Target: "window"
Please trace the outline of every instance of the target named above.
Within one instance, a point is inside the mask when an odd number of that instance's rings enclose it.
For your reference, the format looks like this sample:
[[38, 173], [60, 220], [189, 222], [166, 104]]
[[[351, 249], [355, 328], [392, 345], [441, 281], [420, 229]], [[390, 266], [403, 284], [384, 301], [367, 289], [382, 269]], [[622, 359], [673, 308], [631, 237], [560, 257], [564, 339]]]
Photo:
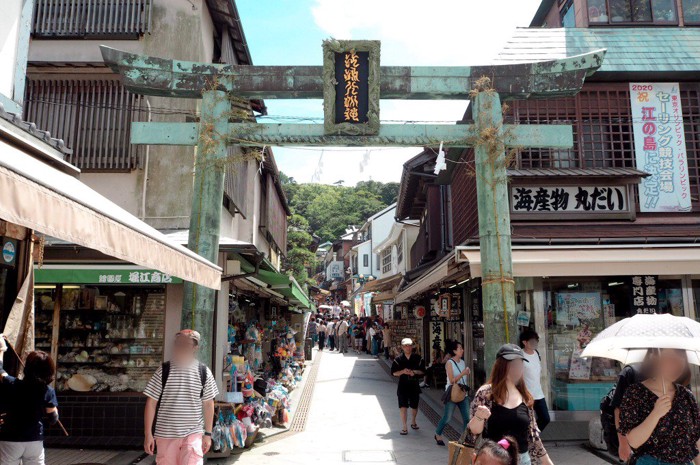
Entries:
[[575, 11], [574, 7], [573, 0], [568, 0], [565, 4], [560, 11], [560, 15], [562, 27], [576, 27], [575, 20]]
[[683, 16], [685, 24], [700, 24], [700, 0], [683, 0], [682, 4], [683, 6]]
[[588, 0], [588, 18], [590, 24], [609, 24], [613, 25], [618, 24], [643, 23], [666, 24], [678, 24], [678, 19], [675, 0]]
[[24, 108], [26, 120], [35, 122], [37, 126], [50, 132], [53, 137], [63, 139], [68, 147], [73, 148], [73, 153], [66, 157], [66, 161], [85, 171], [120, 171], [125, 172], [136, 169], [139, 165], [141, 154], [145, 152], [145, 145], [134, 145], [130, 143], [131, 122], [147, 121], [146, 97], [128, 92], [116, 76], [102, 79], [79, 78], [67, 79], [56, 79], [49, 75], [43, 76], [30, 76], [27, 80]]
[[378, 272], [381, 268], [381, 261], [379, 253], [378, 255], [377, 253], [375, 257], [376, 263], [376, 269]]
[[392, 268], [392, 247], [388, 247], [381, 252], [381, 262], [382, 266], [381, 271], [385, 274], [391, 272]]
[[403, 260], [403, 234], [402, 232], [397, 243], [397, 264], [401, 264]]
[[369, 255], [367, 254], [363, 254], [363, 266], [365, 267], [369, 267]]
[[[582, 349], [605, 328], [633, 314], [632, 289], [633, 283], [630, 276], [611, 276], [603, 278], [552, 278], [543, 280], [545, 319], [547, 330], [546, 346], [539, 350], [547, 350], [550, 378], [552, 410], [591, 411], [598, 410], [600, 401], [615, 381], [620, 368], [617, 363], [609, 359], [597, 358], [584, 360], [580, 356]], [[656, 281], [656, 290], [658, 297], [658, 313], [669, 313], [682, 317], [684, 310], [682, 280], [660, 277]]]

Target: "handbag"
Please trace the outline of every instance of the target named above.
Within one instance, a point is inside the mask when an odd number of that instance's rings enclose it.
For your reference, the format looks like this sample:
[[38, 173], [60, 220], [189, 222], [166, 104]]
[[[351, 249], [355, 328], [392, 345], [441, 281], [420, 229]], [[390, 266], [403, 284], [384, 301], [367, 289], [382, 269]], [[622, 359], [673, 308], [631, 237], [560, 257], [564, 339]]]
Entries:
[[[455, 403], [460, 403], [466, 399], [468, 393], [466, 386], [458, 383], [462, 378], [458, 379], [460, 380], [455, 380], [455, 384], [452, 384], [443, 396], [443, 403], [447, 403], [449, 401]], [[459, 371], [459, 367], [454, 360], [450, 360], [455, 366]], [[449, 393], [449, 397], [447, 397], [447, 393]]]
[[448, 444], [448, 450], [449, 454], [448, 465], [472, 465], [473, 463], [475, 452], [478, 447], [483, 441], [483, 433], [477, 436], [474, 445], [470, 446], [465, 444], [468, 431], [467, 427], [458, 441], [450, 441]]

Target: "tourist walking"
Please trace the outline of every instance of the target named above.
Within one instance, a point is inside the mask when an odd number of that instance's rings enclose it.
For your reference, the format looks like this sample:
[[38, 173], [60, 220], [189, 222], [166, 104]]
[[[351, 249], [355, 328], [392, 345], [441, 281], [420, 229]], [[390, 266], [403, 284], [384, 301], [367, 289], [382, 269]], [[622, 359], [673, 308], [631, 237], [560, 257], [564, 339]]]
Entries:
[[319, 320], [318, 331], [318, 347], [321, 352], [324, 349], [325, 345], [326, 337], [326, 333], [327, 329], [325, 325], [323, 320]]
[[534, 401], [534, 409], [539, 430], [542, 432], [550, 422], [550, 416], [544, 392], [541, 383], [541, 373], [542, 371], [541, 358], [538, 348], [539, 342], [539, 334], [533, 330], [528, 328], [521, 333], [519, 339], [521, 347], [524, 352], [525, 358], [528, 363], [524, 363], [524, 376], [526, 387], [533, 397]]
[[376, 322], [374, 322], [370, 328], [369, 332], [369, 336], [371, 341], [371, 353], [374, 357], [378, 358], [379, 348], [381, 341], [381, 333]]
[[393, 333], [391, 329], [388, 325], [385, 325], [382, 330], [383, 336], [382, 340], [384, 353], [386, 359], [389, 360], [391, 355], [391, 348], [393, 343], [392, 339]]
[[417, 422], [418, 407], [420, 398], [421, 389], [418, 382], [425, 372], [425, 365], [423, 360], [418, 354], [413, 352], [414, 346], [413, 341], [409, 338], [404, 338], [401, 343], [402, 350], [402, 354], [394, 359], [391, 369], [392, 375], [399, 378], [397, 393], [402, 425], [401, 435], [408, 435], [407, 419], [409, 407], [412, 412], [412, 419], [411, 428], [415, 430], [419, 429]]
[[512, 436], [518, 444], [520, 465], [531, 465], [533, 460], [538, 460], [544, 465], [551, 465], [552, 463], [541, 441], [533, 407], [534, 400], [524, 384], [524, 363], [527, 363], [524, 352], [518, 345], [505, 344], [498, 351], [489, 382], [478, 390], [471, 405], [471, 419], [468, 425], [467, 443], [475, 444], [478, 435], [499, 442], [504, 436]]
[[[451, 357], [446, 363], [445, 368], [447, 376], [447, 383], [443, 399], [444, 407], [443, 415], [437, 427], [434, 438], [438, 446], [445, 446], [442, 435], [445, 428], [453, 416], [455, 408], [459, 408], [465, 430], [469, 421], [469, 404], [467, 376], [470, 374], [470, 370], [463, 359], [464, 353], [463, 345], [457, 341], [448, 341], [447, 346], [447, 351]], [[454, 402], [456, 397], [462, 398], [458, 402]], [[454, 390], [458, 390], [456, 394], [452, 395]]]
[[4, 336], [0, 333], [0, 410], [4, 413], [2, 425], [0, 429], [0, 465], [44, 465], [45, 461], [43, 444], [44, 434], [44, 420], [53, 425], [58, 422], [57, 398], [54, 389], [50, 386], [55, 376], [55, 364], [49, 354], [41, 351], [34, 351], [29, 353], [24, 364], [22, 380], [11, 376], [3, 370], [4, 352], [8, 349]]
[[347, 320], [347, 317], [343, 317], [339, 322], [337, 332], [339, 351], [342, 354], [346, 354], [348, 351], [348, 347], [350, 338], [349, 329], [349, 324]]
[[648, 379], [627, 388], [620, 410], [620, 432], [627, 440], [634, 451], [637, 465], [690, 465], [698, 455], [698, 448], [697, 444], [700, 439], [700, 411], [698, 404], [691, 391], [685, 386], [690, 377], [690, 370], [685, 350], [669, 349], [650, 349], [647, 358], [654, 356], [654, 351], [659, 355], [652, 363]]
[[214, 399], [218, 393], [216, 383], [210, 369], [196, 359], [201, 337], [197, 331], [186, 329], [177, 333], [175, 337], [172, 360], [163, 364], [158, 369], [149, 382], [144, 392], [147, 397], [144, 418], [145, 452], [152, 455], [157, 450], [156, 463], [170, 465], [203, 465], [203, 457], [211, 447], [211, 437], [214, 421]]
[[508, 436], [498, 441], [486, 440], [476, 449], [474, 459], [474, 465], [518, 465], [519, 461], [519, 452], [517, 444], [514, 438]]
[[329, 322], [327, 326], [327, 338], [329, 346], [329, 351], [334, 351], [336, 348], [335, 325], [337, 324], [337, 320], [335, 318]]
[[311, 316], [308, 327], [308, 335], [312, 340], [313, 345], [317, 344], [318, 338], [318, 325], [315, 317]]

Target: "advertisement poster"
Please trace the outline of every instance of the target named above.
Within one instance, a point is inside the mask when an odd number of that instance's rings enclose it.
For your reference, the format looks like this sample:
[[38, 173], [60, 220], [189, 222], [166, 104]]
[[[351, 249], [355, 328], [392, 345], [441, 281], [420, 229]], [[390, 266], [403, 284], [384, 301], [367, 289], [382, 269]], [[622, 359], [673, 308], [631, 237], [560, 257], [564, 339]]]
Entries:
[[615, 304], [607, 304], [603, 306], [604, 322], [606, 327], [610, 326], [616, 322], [615, 311]]
[[652, 175], [642, 179], [639, 188], [640, 211], [645, 212], [691, 212], [691, 197], [680, 93], [678, 83], [630, 83], [630, 95], [637, 169], [647, 172]]
[[557, 302], [557, 324], [564, 325], [578, 326], [582, 320], [587, 321], [593, 320], [600, 317], [601, 309], [601, 297], [599, 293], [595, 292], [566, 292], [556, 294]]
[[569, 378], [572, 380], [586, 380], [590, 379], [592, 366], [592, 358], [584, 359], [580, 357], [582, 351], [577, 349], [571, 355], [571, 361], [569, 371]]

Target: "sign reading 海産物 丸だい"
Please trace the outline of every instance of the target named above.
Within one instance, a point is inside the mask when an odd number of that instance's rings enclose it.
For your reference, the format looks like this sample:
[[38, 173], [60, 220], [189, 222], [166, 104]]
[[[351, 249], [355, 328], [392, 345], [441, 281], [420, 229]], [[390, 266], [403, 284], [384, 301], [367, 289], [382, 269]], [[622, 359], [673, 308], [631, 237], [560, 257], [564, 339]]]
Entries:
[[379, 131], [379, 56], [380, 45], [379, 41], [352, 41], [328, 40], [323, 43], [324, 63], [324, 127], [326, 134], [343, 135], [376, 135]]
[[679, 87], [679, 83], [630, 83], [630, 95], [637, 168], [650, 174], [648, 178], [643, 179], [639, 187], [640, 211], [645, 212], [689, 212], [691, 208], [691, 199], [683, 119]]

